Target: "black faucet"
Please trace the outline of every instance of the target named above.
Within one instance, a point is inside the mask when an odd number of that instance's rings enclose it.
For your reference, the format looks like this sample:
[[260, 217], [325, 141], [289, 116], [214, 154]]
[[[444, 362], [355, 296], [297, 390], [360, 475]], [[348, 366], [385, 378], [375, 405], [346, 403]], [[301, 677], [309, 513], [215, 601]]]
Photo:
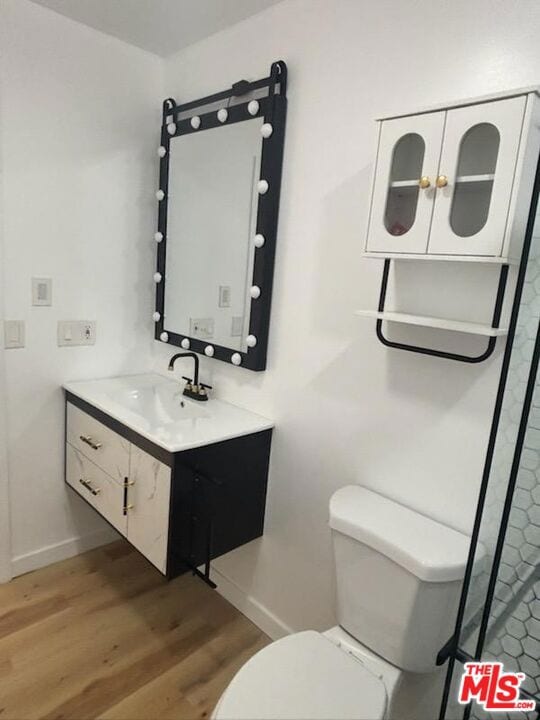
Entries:
[[199, 383], [199, 358], [194, 352], [187, 352], [185, 353], [178, 353], [172, 356], [169, 362], [168, 369], [169, 371], [173, 371], [175, 362], [180, 358], [191, 357], [194, 361], [194, 379], [184, 376], [181, 377], [187, 382], [184, 388], [183, 394], [192, 399], [199, 401], [204, 401], [208, 400], [207, 389], [212, 389], [211, 386], [201, 383]]

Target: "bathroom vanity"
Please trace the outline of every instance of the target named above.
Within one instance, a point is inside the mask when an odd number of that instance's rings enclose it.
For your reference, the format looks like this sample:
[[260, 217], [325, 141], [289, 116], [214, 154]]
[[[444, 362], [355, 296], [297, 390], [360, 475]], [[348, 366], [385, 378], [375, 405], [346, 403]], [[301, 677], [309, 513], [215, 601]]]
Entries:
[[[179, 382], [154, 374], [133, 376], [64, 384], [66, 400], [65, 482], [165, 575], [170, 578], [191, 569], [209, 582], [209, 561], [263, 534], [268, 467], [273, 423], [266, 418], [216, 399], [198, 403], [185, 399]], [[196, 569], [205, 564], [204, 573]]]

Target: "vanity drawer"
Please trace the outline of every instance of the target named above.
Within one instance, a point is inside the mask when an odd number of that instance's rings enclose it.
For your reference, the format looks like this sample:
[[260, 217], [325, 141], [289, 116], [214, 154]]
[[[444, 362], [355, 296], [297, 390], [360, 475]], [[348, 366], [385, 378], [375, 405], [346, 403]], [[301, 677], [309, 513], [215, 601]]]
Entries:
[[124, 486], [116, 482], [75, 448], [66, 443], [66, 482], [122, 534], [126, 536], [127, 528], [127, 518], [124, 514]]
[[122, 485], [129, 472], [130, 442], [119, 435], [80, 409], [68, 402], [67, 407], [67, 440], [71, 445]]

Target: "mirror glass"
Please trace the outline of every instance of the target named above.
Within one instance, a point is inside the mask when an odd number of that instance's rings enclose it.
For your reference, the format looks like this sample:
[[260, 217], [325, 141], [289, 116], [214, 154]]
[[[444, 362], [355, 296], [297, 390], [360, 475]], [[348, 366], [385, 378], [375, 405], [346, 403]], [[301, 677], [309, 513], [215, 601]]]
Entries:
[[166, 330], [244, 352], [248, 349], [245, 340], [249, 330], [254, 250], [253, 239], [256, 229], [258, 195], [257, 186], [260, 174], [263, 117], [248, 120], [175, 137], [170, 142], [165, 300], [164, 307], [164, 326]]

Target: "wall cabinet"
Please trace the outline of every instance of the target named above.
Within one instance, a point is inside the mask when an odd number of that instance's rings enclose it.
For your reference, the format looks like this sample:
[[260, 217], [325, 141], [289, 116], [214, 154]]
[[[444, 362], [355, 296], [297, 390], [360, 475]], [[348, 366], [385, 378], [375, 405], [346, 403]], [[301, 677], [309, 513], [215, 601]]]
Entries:
[[263, 534], [271, 429], [176, 453], [166, 451], [80, 398], [66, 392], [66, 483], [99, 513], [165, 575], [172, 577], [202, 564]]
[[473, 259], [499, 258], [502, 263], [516, 254], [525, 220], [519, 215], [521, 206], [528, 208], [528, 202], [519, 203], [521, 193], [532, 194], [532, 179], [528, 155], [532, 154], [536, 163], [539, 140], [538, 117], [538, 97], [535, 92], [524, 91], [513, 96], [474, 102], [379, 121], [379, 138], [366, 247], [367, 254], [378, 253], [388, 257], [408, 255], [437, 258], [442, 256]]

